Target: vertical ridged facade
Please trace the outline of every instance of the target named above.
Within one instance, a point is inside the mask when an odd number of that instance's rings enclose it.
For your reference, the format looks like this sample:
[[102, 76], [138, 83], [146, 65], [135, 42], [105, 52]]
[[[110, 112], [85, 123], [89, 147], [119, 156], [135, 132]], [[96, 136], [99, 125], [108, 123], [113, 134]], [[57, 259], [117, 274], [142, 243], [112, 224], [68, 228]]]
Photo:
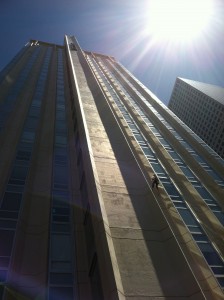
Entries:
[[[74, 37], [65, 36], [64, 46], [34, 41], [29, 42], [0, 74], [0, 174], [2, 179], [0, 183], [1, 196], [0, 207], [0, 299], [44, 299], [48, 300], [95, 299], [224, 299], [224, 202], [224, 161], [213, 151], [132, 75], [112, 57], [82, 50]], [[150, 187], [153, 173], [159, 178], [159, 191]]]

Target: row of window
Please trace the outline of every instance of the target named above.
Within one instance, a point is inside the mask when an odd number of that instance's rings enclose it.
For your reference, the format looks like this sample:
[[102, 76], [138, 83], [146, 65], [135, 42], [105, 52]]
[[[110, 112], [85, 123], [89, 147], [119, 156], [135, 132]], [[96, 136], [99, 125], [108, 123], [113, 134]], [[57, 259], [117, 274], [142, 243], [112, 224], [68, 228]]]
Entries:
[[[187, 132], [191, 134], [193, 138], [197, 140], [217, 161], [224, 166], [224, 160], [220, 158], [220, 156], [211, 148], [198, 136], [192, 132], [190, 128], [189, 128], [182, 122], [178, 118], [170, 109], [154, 95], [153, 95], [151, 91], [147, 88], [137, 79], [125, 68], [119, 63], [114, 61], [113, 65], [123, 73], [127, 75], [132, 83], [136, 86], [140, 87], [141, 93], [146, 94], [147, 94], [147, 97], [150, 96], [167, 112], [170, 116], [178, 120], [178, 124], [179, 123], [185, 128]], [[222, 107], [222, 112], [224, 111], [224, 107]], [[178, 84], [179, 82], [179, 78], [177, 82]]]
[[54, 151], [53, 158], [52, 200], [51, 215], [50, 247], [49, 252], [49, 269], [48, 284], [49, 282], [48, 297], [49, 300], [63, 299], [68, 300], [73, 300], [74, 270], [73, 255], [72, 251], [73, 247], [73, 239], [71, 229], [71, 207], [70, 200], [71, 196], [69, 190], [69, 171], [67, 149], [68, 140], [67, 139], [67, 126], [65, 105], [64, 86], [63, 55], [62, 49], [58, 49], [57, 76], [57, 85], [55, 121]]
[[[197, 153], [196, 152], [187, 142], [183, 141], [182, 137], [176, 131], [158, 112], [158, 111], [153, 108], [149, 103], [129, 81], [127, 84], [133, 88], [138, 96], [143, 100], [151, 110], [167, 128], [172, 132], [175, 137], [185, 145], [187, 150], [195, 155], [197, 161], [201, 161], [201, 165], [202, 163], [204, 168], [206, 165], [207, 171], [208, 169], [212, 176], [217, 182], [219, 184], [224, 187], [224, 180], [217, 174], [215, 170], [213, 170], [203, 158]], [[200, 139], [199, 141], [199, 137], [195, 135], [191, 130], [190, 133], [191, 134], [205, 147], [208, 148], [207, 145]], [[128, 93], [125, 90], [121, 84], [120, 87], [126, 95], [127, 96], [129, 97]], [[122, 75], [116, 67], [114, 67], [118, 73], [122, 76]], [[216, 158], [217, 156], [213, 150], [213, 154]], [[186, 125], [182, 123], [182, 125], [186, 127]], [[125, 77], [123, 81], [126, 81]], [[209, 149], [209, 152], [211, 152], [211, 149]], [[223, 162], [219, 157], [219, 162], [220, 160]]]
[[[123, 86], [119, 86], [125, 94], [129, 99], [133, 106], [140, 115], [144, 117], [144, 121], [147, 123], [150, 128], [154, 130], [154, 134], [158, 137], [160, 141], [170, 154], [175, 153], [175, 155], [179, 157], [178, 160], [178, 164], [180, 167], [183, 166], [185, 171], [186, 168], [190, 170], [184, 163], [183, 159], [175, 152], [173, 152], [173, 150], [170, 144], [163, 138], [161, 138], [161, 134], [158, 131], [148, 119], [145, 115], [141, 108], [135, 102], [130, 96]], [[207, 188], [203, 187], [199, 180], [192, 174], [190, 178], [187, 176], [190, 181], [191, 181], [193, 185], [199, 192], [202, 196], [202, 191], [204, 191], [203, 195], [205, 196], [206, 193], [205, 201], [224, 226], [224, 214], [221, 210], [220, 206], [218, 204], [212, 196], [206, 189]], [[182, 139], [176, 131], [175, 132], [175, 137], [180, 141], [181, 141], [185, 148], [192, 152], [192, 148], [189, 144], [182, 140]], [[147, 107], [151, 107], [151, 109], [160, 119], [166, 126], [170, 126], [149, 103]], [[196, 160], [203, 164], [204, 162], [205, 161], [194, 152], [193, 155], [194, 157], [196, 154]], [[134, 90], [136, 91], [135, 87], [129, 83]], [[171, 130], [173, 129], [168, 127], [166, 127]], [[218, 180], [220, 179], [216, 177], [217, 181]], [[139, 93], [138, 91], [135, 93]], [[139, 138], [138, 136], [138, 140], [139, 142]]]
[[39, 46], [38, 48], [35, 49], [27, 63], [22, 70], [18, 76], [18, 77], [14, 84], [11, 88], [3, 103], [0, 104], [0, 130], [2, 129], [9, 116], [9, 115], [13, 109], [17, 98], [23, 87], [34, 64], [39, 54], [40, 50]]
[[[205, 233], [197, 220], [194, 216], [177, 189], [170, 179], [165, 170], [161, 164], [158, 160], [155, 154], [139, 130], [137, 126], [131, 117], [120, 99], [107, 79], [105, 75], [107, 72], [106, 66], [102, 72], [98, 64], [91, 58], [89, 58], [90, 65], [91, 65], [95, 72], [97, 72], [100, 76], [104, 83], [114, 100], [123, 116], [133, 133], [136, 139], [143, 151], [147, 153], [146, 156], [149, 160], [153, 169], [158, 176], [165, 189], [169, 195], [174, 205], [181, 216], [184, 222], [188, 227], [194, 239], [198, 245], [211, 268], [217, 265], [221, 268], [224, 268], [224, 263], [219, 256], [213, 247], [210, 243]], [[222, 273], [222, 277], [216, 276], [217, 280], [219, 281], [220, 285], [224, 287], [224, 273]], [[166, 140], [161, 138], [161, 141], [165, 146], [169, 146]], [[117, 84], [119, 83], [113, 75], [109, 74], [115, 79]], [[207, 245], [203, 247], [199, 243], [203, 243]], [[195, 225], [197, 228], [197, 232], [194, 231]], [[119, 88], [123, 88], [120, 84]], [[193, 228], [191, 232], [191, 225], [192, 227]], [[102, 59], [98, 59], [102, 62]], [[180, 157], [177, 158], [180, 160]], [[135, 103], [132, 104], [136, 105]]]
[[[42, 85], [42, 94], [34, 95], [25, 123], [18, 146], [15, 160], [13, 164], [12, 169], [0, 207], [0, 238], [1, 242], [0, 253], [0, 273], [4, 273], [4, 277], [1, 278], [1, 282], [7, 280], [7, 276], [8, 268], [12, 251], [17, 222], [22, 200], [26, 180], [29, 170], [30, 160], [32, 153], [35, 135], [37, 128], [38, 121], [40, 113], [40, 107], [34, 109], [37, 111], [36, 118], [36, 122], [32, 122], [32, 126], [31, 127], [29, 121], [31, 117], [30, 113], [33, 108], [33, 102], [38, 101], [41, 103], [44, 87], [38, 80], [37, 85], [38, 89]], [[49, 51], [46, 56], [46, 59], [43, 64], [41, 69], [40, 76], [48, 67], [48, 62], [51, 54]], [[34, 52], [36, 58], [37, 52], [37, 48]]]

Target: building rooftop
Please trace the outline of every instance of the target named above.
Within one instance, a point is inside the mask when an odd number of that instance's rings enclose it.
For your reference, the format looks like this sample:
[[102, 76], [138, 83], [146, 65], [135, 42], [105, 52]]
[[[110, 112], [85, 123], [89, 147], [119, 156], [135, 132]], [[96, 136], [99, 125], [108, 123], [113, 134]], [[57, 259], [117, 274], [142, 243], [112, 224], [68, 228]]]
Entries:
[[192, 80], [182, 78], [178, 77], [180, 80], [185, 82], [193, 87], [198, 90], [205, 94], [224, 105], [224, 88], [214, 85], [200, 82]]

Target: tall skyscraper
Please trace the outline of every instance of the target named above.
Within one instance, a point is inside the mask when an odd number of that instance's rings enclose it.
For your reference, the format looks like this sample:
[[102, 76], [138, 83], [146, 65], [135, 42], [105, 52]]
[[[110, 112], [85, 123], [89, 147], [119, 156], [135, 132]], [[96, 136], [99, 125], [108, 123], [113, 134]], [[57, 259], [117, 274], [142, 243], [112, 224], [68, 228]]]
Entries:
[[168, 106], [175, 114], [199, 136], [214, 150], [224, 159], [224, 88], [217, 86], [177, 77], [173, 90]]
[[[0, 300], [25, 299], [68, 300], [123, 299], [189, 299], [193, 300], [208, 299], [224, 299], [224, 177], [224, 161], [183, 123], [161, 102], [130, 73], [112, 57], [82, 50], [74, 37], [66, 36], [64, 46], [31, 40], [2, 72], [0, 79], [1, 110], [0, 121], [0, 194]], [[154, 173], [159, 179], [158, 189], [152, 182]]]

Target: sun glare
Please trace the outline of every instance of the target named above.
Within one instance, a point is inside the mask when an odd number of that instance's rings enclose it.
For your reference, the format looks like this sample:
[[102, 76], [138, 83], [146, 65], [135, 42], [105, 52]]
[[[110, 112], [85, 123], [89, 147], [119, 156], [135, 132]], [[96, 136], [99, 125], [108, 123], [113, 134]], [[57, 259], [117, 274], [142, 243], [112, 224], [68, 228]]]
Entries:
[[151, 0], [148, 7], [149, 13], [147, 17], [147, 32], [156, 39], [161, 40], [166, 40], [176, 42], [183, 42], [190, 41], [194, 39], [202, 34], [209, 22], [212, 12], [212, 0]]

